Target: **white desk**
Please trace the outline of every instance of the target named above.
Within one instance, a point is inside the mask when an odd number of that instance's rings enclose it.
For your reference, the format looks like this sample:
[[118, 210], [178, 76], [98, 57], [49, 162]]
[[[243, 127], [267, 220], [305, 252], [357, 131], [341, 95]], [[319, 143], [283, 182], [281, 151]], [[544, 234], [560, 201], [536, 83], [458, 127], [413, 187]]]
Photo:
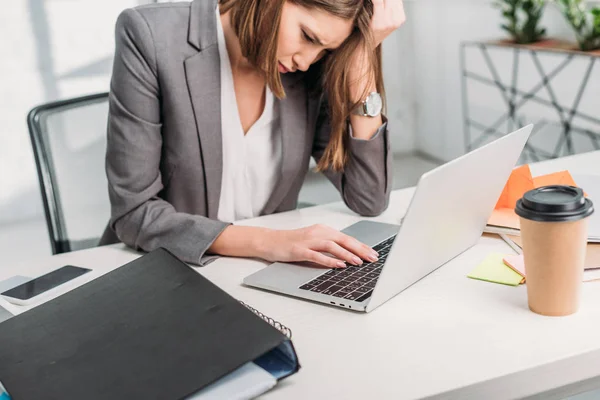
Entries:
[[[302, 366], [302, 370], [263, 398], [268, 399], [403, 399], [436, 396], [440, 398], [506, 399], [544, 394], [543, 398], [557, 398], [600, 387], [600, 283], [584, 283], [583, 307], [577, 315], [563, 318], [540, 317], [527, 309], [525, 286], [511, 287], [468, 279], [466, 274], [491, 251], [510, 252], [510, 248], [495, 236], [484, 236], [476, 246], [368, 315], [298, 300], [241, 286], [242, 278], [264, 267], [264, 262], [240, 259], [221, 259], [198, 271], [234, 296], [248, 303], [291, 328]], [[93, 268], [96, 277], [139, 256], [120, 244], [31, 261], [0, 270], [0, 281], [16, 274], [35, 275], [68, 263]], [[282, 228], [299, 227], [315, 223], [326, 223], [340, 229], [360, 219], [341, 204], [336, 203], [247, 221], [246, 224]], [[534, 175], [567, 168], [576, 173], [600, 173], [600, 151], [539, 164], [532, 168]], [[408, 189], [393, 193], [390, 209], [376, 220], [397, 222], [404, 213], [413, 191]]]

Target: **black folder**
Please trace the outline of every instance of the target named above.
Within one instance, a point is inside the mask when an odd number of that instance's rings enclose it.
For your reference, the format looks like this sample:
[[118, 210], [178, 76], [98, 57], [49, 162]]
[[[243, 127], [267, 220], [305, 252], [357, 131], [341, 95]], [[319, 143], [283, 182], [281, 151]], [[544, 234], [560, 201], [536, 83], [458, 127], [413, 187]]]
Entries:
[[0, 380], [13, 400], [59, 399], [63, 400], [126, 399], [184, 399], [251, 361], [267, 369], [271, 366], [278, 369], [276, 377], [282, 379], [298, 371], [299, 365], [294, 348], [288, 337], [164, 249], [158, 249], [57, 298], [0, 324]]

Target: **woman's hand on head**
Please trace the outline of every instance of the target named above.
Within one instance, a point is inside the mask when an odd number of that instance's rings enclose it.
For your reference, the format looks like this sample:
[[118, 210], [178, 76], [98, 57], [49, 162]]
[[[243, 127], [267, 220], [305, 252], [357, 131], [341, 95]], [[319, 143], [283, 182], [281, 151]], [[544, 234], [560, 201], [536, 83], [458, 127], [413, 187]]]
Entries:
[[278, 230], [265, 232], [262, 242], [261, 258], [273, 262], [279, 261], [284, 262], [312, 262], [328, 268], [343, 268], [346, 262], [351, 265], [357, 265], [362, 264], [362, 259], [372, 262], [377, 260], [377, 253], [370, 247], [353, 238], [325, 225], [314, 225], [309, 227], [293, 230]]
[[371, 25], [376, 45], [380, 45], [383, 41], [386, 38], [406, 21], [406, 17], [402, 0], [372, 0], [373, 6], [373, 16], [371, 21]]

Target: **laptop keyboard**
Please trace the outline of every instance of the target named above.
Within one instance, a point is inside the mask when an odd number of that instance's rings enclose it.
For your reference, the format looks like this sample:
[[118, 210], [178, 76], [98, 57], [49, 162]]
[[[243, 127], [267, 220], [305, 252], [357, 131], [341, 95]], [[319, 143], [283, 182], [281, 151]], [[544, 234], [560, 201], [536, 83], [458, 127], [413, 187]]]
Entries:
[[343, 269], [332, 269], [324, 273], [305, 284], [299, 287], [301, 289], [354, 301], [361, 302], [369, 298], [372, 293], [396, 236], [395, 235], [373, 247], [373, 249], [379, 253], [379, 260], [372, 263], [364, 263], [359, 266], [349, 265]]

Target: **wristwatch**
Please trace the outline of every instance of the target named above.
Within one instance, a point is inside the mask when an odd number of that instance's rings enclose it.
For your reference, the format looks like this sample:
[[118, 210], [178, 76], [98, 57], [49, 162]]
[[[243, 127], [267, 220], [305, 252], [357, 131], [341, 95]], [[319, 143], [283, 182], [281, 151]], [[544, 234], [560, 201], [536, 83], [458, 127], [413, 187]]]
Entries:
[[373, 117], [377, 116], [381, 113], [382, 109], [382, 99], [379, 93], [375, 92], [371, 92], [367, 97], [352, 113], [354, 115]]

